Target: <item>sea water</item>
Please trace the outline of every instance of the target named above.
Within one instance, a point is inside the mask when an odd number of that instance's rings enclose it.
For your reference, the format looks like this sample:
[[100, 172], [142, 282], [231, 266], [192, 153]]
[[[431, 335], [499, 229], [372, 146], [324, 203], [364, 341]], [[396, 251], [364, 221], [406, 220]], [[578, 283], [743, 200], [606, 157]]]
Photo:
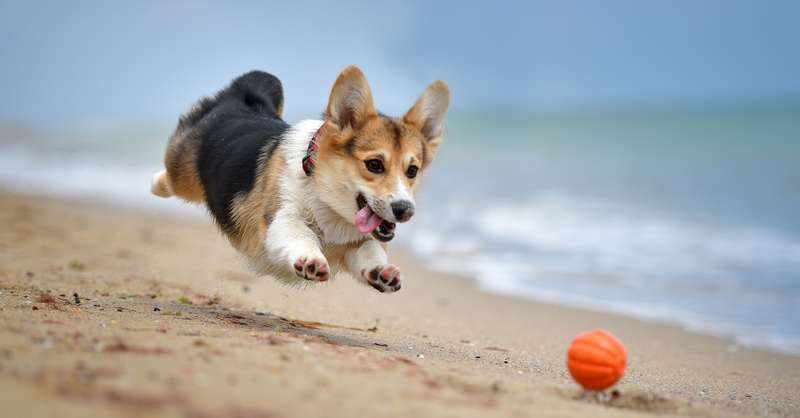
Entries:
[[678, 323], [694, 329], [734, 337], [741, 343], [800, 353], [800, 106], [787, 105], [708, 109], [694, 108], [560, 114], [478, 114], [455, 116], [450, 122], [446, 141], [424, 184], [415, 221], [399, 228], [399, 241], [426, 257], [435, 268], [467, 273], [477, 278], [486, 290]]
[[[645, 109], [551, 113], [539, 112], [452, 112], [448, 119], [446, 138], [438, 156], [422, 180], [416, 215], [410, 223], [398, 226], [397, 244], [409, 248], [436, 269], [466, 273], [477, 279], [485, 290], [680, 324], [694, 330], [733, 337], [740, 343], [800, 354], [800, 103], [752, 106]], [[102, 198], [124, 204], [207, 216], [197, 207], [149, 195], [149, 179], [161, 167], [169, 127], [62, 135], [51, 132], [36, 139], [5, 129], [0, 140], [0, 182], [6, 186], [29, 192]]]

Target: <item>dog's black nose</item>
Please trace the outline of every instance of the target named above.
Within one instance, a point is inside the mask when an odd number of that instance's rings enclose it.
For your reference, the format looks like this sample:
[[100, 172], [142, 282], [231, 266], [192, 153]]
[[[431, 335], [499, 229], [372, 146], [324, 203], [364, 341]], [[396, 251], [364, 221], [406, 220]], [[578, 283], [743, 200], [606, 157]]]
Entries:
[[414, 207], [413, 203], [407, 200], [399, 200], [401, 201], [396, 201], [391, 204], [393, 214], [398, 222], [404, 222], [411, 218], [414, 213]]

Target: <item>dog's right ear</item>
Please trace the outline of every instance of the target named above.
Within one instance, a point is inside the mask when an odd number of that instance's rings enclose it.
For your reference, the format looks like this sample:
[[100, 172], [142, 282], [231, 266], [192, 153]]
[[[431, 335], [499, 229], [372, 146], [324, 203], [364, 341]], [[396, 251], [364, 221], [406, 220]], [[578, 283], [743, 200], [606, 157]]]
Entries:
[[326, 112], [325, 119], [332, 122], [341, 128], [349, 126], [355, 129], [359, 129], [369, 117], [376, 115], [370, 88], [364, 75], [360, 69], [355, 66], [349, 66], [339, 75], [332, 88]]

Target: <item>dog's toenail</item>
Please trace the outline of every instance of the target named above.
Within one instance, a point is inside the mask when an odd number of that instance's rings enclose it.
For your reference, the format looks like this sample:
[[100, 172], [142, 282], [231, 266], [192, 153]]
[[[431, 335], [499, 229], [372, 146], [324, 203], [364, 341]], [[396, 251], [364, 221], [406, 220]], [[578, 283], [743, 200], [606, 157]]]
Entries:
[[313, 274], [315, 271], [315, 267], [316, 269], [315, 263], [310, 263], [307, 268], [308, 272]]
[[390, 287], [394, 287], [398, 285], [399, 283], [399, 279], [395, 277], [389, 284]]

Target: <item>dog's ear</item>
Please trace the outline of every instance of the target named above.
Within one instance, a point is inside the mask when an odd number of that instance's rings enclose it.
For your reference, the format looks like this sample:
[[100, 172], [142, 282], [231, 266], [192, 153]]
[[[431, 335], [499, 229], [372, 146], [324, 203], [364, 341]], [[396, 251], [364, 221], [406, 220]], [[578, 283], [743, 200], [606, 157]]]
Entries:
[[349, 126], [355, 129], [360, 128], [367, 119], [376, 113], [370, 88], [364, 75], [360, 69], [355, 66], [349, 66], [339, 75], [332, 88], [327, 109], [324, 118], [331, 121], [341, 128]]
[[427, 141], [429, 153], [429, 161], [433, 159], [438, 148], [442, 141], [444, 119], [449, 105], [450, 97], [450, 92], [447, 83], [441, 80], [434, 82], [428, 87], [420, 98], [411, 109], [407, 112], [403, 118], [405, 122], [415, 126], [419, 129], [425, 137]]

